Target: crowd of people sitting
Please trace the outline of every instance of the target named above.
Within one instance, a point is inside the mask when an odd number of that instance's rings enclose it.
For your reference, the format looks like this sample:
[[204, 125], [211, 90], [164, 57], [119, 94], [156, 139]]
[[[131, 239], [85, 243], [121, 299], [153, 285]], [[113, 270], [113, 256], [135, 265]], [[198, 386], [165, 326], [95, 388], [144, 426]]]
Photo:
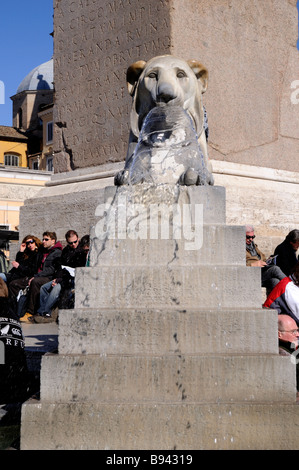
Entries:
[[88, 262], [89, 242], [89, 235], [85, 235], [80, 241], [78, 234], [75, 230], [69, 230], [65, 235], [66, 246], [64, 247], [57, 239], [56, 232], [44, 231], [41, 241], [37, 236], [28, 235], [22, 240], [19, 251], [17, 252], [15, 260], [11, 262], [11, 269], [0, 273], [0, 281], [3, 293], [7, 285], [6, 305], [7, 313], [13, 318], [21, 322], [32, 323], [39, 323], [52, 322], [57, 320], [58, 307], [65, 309], [74, 307], [74, 284], [75, 268], [86, 266]]
[[[299, 230], [295, 229], [289, 232], [284, 241], [276, 247], [273, 254], [268, 258], [260, 251], [255, 241], [254, 227], [246, 225], [246, 266], [257, 266], [261, 267], [261, 286], [266, 288], [267, 297], [263, 305], [264, 308], [268, 308], [275, 309], [278, 313], [278, 329], [279, 353], [284, 355], [296, 353], [299, 347], [299, 258], [297, 254], [299, 247]], [[296, 357], [297, 371], [297, 391], [299, 391], [299, 361]]]

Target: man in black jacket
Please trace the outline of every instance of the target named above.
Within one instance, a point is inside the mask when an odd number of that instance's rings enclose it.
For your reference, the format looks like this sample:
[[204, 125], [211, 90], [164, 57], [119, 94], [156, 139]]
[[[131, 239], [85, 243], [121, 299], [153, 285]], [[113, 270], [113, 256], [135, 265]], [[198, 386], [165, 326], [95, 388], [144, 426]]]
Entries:
[[[55, 270], [55, 264], [58, 258], [60, 258], [62, 253], [62, 247], [61, 243], [57, 241], [56, 232], [43, 232], [43, 237], [42, 241], [43, 245], [43, 249], [41, 252], [41, 257], [37, 273], [29, 281], [29, 288], [26, 317], [25, 322], [28, 317], [36, 314], [36, 311], [39, 305], [39, 299], [40, 289], [42, 285], [50, 281], [54, 278]], [[21, 321], [24, 321], [22, 317]]]

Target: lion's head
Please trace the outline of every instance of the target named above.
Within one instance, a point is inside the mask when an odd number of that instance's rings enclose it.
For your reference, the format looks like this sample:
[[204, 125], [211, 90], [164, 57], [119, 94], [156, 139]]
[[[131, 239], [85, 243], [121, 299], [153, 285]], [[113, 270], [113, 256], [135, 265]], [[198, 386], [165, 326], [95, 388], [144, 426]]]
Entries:
[[127, 71], [127, 82], [129, 92], [133, 98], [133, 102], [130, 119], [131, 131], [134, 136], [138, 138], [145, 117], [152, 108], [161, 104], [169, 106], [182, 106], [187, 112], [193, 120], [196, 131], [199, 137], [203, 131], [204, 115], [202, 100], [202, 94], [207, 90], [208, 74], [207, 69], [199, 62], [195, 60], [191, 60], [186, 62], [173, 56], [166, 55], [155, 57], [147, 62], [143, 61], [139, 61], [131, 65]]

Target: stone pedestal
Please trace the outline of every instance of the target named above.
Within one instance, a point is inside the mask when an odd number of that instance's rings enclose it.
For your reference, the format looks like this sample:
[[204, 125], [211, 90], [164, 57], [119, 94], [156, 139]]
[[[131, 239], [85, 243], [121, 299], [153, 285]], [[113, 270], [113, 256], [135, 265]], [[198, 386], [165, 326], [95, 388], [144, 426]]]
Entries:
[[[220, 187], [159, 187], [156, 192], [140, 187], [107, 188], [99, 195], [98, 222], [92, 229], [91, 267], [76, 269], [76, 287], [75, 310], [59, 311], [59, 353], [43, 357], [41, 376], [41, 401], [27, 401], [22, 410], [21, 449], [161, 449], [296, 449], [298, 444], [299, 409], [296, 405], [295, 367], [290, 358], [278, 355], [277, 326], [277, 312], [261, 308], [260, 269], [245, 267], [244, 227], [225, 225], [225, 190]], [[137, 215], [128, 209], [139, 202], [138, 221], [149, 221], [148, 206], [167, 204], [183, 212], [184, 205], [189, 209], [198, 244], [197, 249], [190, 249], [190, 233], [185, 231], [189, 238], [178, 237], [178, 219], [170, 216], [170, 236], [164, 239], [136, 238], [137, 233], [145, 235], [140, 225], [129, 226]], [[125, 225], [119, 217], [125, 206], [117, 203], [119, 196], [126, 196], [128, 215]], [[112, 224], [103, 226], [103, 220], [112, 222], [114, 215], [120, 224], [113, 232]], [[200, 223], [196, 225], [196, 215], [201, 214]], [[162, 218], [158, 219], [158, 227], [162, 226]], [[112, 206], [104, 203], [112, 200]]]

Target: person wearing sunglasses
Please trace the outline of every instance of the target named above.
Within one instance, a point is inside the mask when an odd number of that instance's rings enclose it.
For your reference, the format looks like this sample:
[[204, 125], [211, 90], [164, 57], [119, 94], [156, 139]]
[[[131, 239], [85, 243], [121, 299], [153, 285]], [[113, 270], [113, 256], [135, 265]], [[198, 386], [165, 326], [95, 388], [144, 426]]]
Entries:
[[17, 252], [15, 260], [11, 262], [12, 269], [7, 273], [5, 281], [9, 284], [16, 280], [24, 278], [28, 278], [32, 277], [37, 270], [38, 256], [39, 249], [42, 245], [41, 241], [36, 237], [32, 235], [27, 235], [21, 242], [19, 251]]
[[274, 264], [275, 260], [271, 261], [271, 257], [267, 259], [264, 253], [259, 250], [258, 246], [255, 242], [255, 235], [253, 226], [249, 225], [245, 225], [246, 237], [246, 266], [257, 267], [261, 267], [261, 286], [266, 288], [267, 294], [268, 295], [280, 281], [286, 277], [286, 276], [279, 267]]
[[39, 255], [39, 250], [42, 245], [41, 241], [36, 237], [32, 235], [26, 235], [21, 243], [19, 251], [17, 252], [15, 260], [10, 263], [12, 267], [7, 274], [1, 276], [2, 278], [7, 284], [9, 292], [9, 303], [11, 312], [15, 314], [19, 319], [18, 304], [17, 297], [20, 291], [21, 290], [25, 289], [28, 284], [29, 280], [37, 271]]
[[1, 273], [0, 272], [0, 276], [5, 282], [9, 283], [13, 281], [27, 276], [31, 277], [35, 273], [37, 268], [38, 250], [41, 245], [41, 241], [36, 237], [31, 235], [27, 235], [21, 242], [19, 251], [17, 252], [15, 260], [10, 263], [12, 267], [7, 274]]

